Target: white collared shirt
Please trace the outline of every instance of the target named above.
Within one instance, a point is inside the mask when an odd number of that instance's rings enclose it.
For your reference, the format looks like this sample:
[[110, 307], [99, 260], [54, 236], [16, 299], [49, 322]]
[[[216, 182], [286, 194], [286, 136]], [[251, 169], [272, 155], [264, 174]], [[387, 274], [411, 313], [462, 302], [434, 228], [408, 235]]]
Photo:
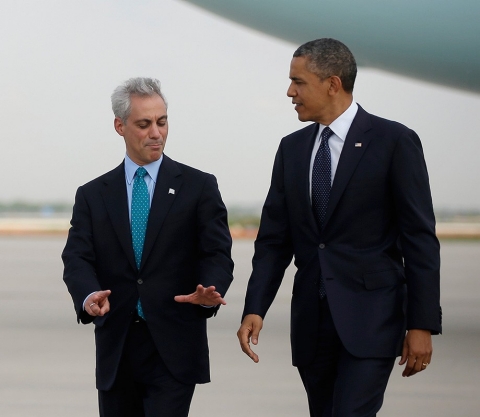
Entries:
[[[349, 130], [358, 110], [358, 105], [353, 99], [351, 104], [344, 113], [343, 113], [328, 126], [333, 131], [333, 135], [329, 139], [328, 143], [331, 153], [331, 183], [333, 184], [334, 177], [337, 169], [338, 164], [345, 140]], [[312, 152], [311, 157], [309, 175], [309, 181], [310, 197], [311, 199], [312, 176], [313, 166], [316, 154], [320, 146], [321, 140], [321, 133], [327, 126], [319, 124], [319, 128]]]

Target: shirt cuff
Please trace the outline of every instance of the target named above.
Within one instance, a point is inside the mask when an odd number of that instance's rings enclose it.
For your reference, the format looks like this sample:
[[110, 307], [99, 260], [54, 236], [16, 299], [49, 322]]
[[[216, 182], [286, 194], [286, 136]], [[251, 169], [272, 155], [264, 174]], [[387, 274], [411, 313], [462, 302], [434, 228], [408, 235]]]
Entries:
[[87, 299], [93, 294], [99, 291], [95, 291], [91, 293], [85, 298], [85, 299], [83, 303], [83, 311], [85, 311], [85, 304]]

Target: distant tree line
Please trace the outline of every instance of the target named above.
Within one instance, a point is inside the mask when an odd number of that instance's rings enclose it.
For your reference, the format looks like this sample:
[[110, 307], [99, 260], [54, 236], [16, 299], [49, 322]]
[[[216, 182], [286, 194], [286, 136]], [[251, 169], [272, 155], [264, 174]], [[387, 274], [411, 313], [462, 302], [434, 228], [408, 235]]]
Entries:
[[[23, 201], [16, 201], [14, 202], [0, 202], [0, 216], [19, 215], [17, 216], [28, 215], [40, 216], [59, 215], [70, 215], [72, 210], [72, 204], [63, 202], [49, 202], [43, 203]], [[261, 204], [251, 205], [238, 205], [227, 206], [228, 210], [229, 224], [248, 228], [258, 228], [260, 222]], [[449, 209], [437, 209], [435, 212], [436, 218], [438, 222], [480, 222], [480, 209], [461, 209], [457, 210]]]
[[35, 214], [39, 215], [44, 214], [60, 214], [71, 213], [72, 209], [72, 205], [70, 204], [60, 202], [48, 203], [39, 203], [19, 201], [13, 202], [0, 202], [0, 214]]

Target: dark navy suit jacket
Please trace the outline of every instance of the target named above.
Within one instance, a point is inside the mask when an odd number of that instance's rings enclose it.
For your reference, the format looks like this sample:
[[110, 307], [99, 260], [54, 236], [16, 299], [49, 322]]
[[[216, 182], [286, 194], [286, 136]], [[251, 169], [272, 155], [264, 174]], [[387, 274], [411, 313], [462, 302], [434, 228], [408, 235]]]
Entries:
[[318, 125], [312, 124], [282, 139], [275, 159], [270, 189], [263, 209], [260, 230], [256, 241], [252, 272], [247, 291], [244, 314], [257, 314], [264, 317], [274, 298], [283, 278], [284, 272], [294, 256], [298, 270], [294, 279], [291, 310], [291, 338], [294, 366], [306, 366], [311, 363], [317, 349], [319, 306], [318, 286], [321, 272], [325, 282], [328, 300], [335, 326], [345, 348], [356, 357], [394, 357], [400, 353], [406, 329], [427, 329], [435, 333], [441, 332], [441, 311], [439, 301], [439, 243], [435, 234], [435, 222], [427, 172], [420, 141], [415, 132], [400, 124], [368, 114], [360, 106], [346, 138], [332, 186], [323, 230], [317, 228], [310, 201], [309, 182], [310, 160]]
[[[227, 223], [227, 214], [218, 189], [215, 177], [174, 161], [165, 155], [159, 171], [150, 211], [140, 269], [135, 264], [129, 220], [124, 164], [81, 187], [77, 191], [69, 235], [62, 257], [65, 265], [64, 280], [72, 296], [79, 321], [95, 323], [97, 389], [107, 390], [113, 385], [128, 328], [140, 296], [148, 326], [160, 355], [172, 374], [183, 383], [203, 383], [209, 381], [209, 364], [206, 325], [206, 318], [217, 310], [174, 301], [174, 296], [193, 293], [199, 283], [205, 286], [213, 285], [224, 296], [232, 280], [231, 239]], [[108, 289], [112, 291], [109, 298], [111, 309], [104, 317], [93, 318], [83, 311], [83, 301], [91, 292]]]

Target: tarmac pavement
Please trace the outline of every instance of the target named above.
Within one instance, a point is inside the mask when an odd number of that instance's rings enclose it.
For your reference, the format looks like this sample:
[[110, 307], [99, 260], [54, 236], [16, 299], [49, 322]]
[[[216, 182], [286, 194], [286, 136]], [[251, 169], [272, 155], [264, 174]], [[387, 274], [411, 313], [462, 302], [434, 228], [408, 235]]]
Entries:
[[[11, 417], [82, 417], [98, 415], [94, 375], [94, 355], [93, 326], [77, 325], [70, 297], [62, 280], [62, 265], [60, 256], [66, 237], [0, 237], [0, 416]], [[228, 416], [233, 417], [265, 417], [308, 416], [306, 397], [296, 369], [291, 366], [289, 339], [289, 306], [294, 268], [289, 269], [275, 301], [266, 318], [256, 351], [261, 359], [257, 365], [241, 352], [236, 336], [242, 310], [244, 294], [250, 271], [253, 242], [249, 240], [235, 240], [233, 254], [236, 265], [234, 282], [226, 297], [228, 305], [222, 308], [217, 316], [209, 321], [209, 336], [211, 355], [212, 383], [198, 386], [193, 401], [190, 415], [194, 417]], [[442, 245], [442, 300], [444, 323], [444, 335], [434, 337], [434, 356], [428, 370], [411, 378], [401, 378], [402, 367], [396, 366], [389, 382], [384, 405], [378, 416], [401, 417], [477, 417], [480, 413], [480, 281], [478, 272], [480, 268], [480, 242], [444, 241]]]

